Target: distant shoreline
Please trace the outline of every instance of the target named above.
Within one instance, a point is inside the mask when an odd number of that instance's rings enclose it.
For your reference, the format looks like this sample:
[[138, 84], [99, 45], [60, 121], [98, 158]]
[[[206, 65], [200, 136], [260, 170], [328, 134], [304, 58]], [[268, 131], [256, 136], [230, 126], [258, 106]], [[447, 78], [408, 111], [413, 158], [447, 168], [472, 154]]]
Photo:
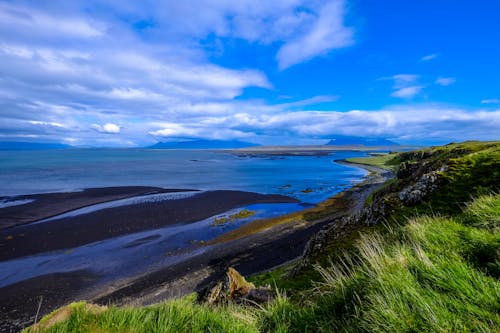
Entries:
[[280, 155], [303, 156], [319, 156], [328, 155], [336, 151], [354, 151], [359, 152], [382, 151], [401, 151], [414, 149], [417, 147], [411, 146], [365, 146], [359, 145], [345, 146], [323, 145], [306, 145], [302, 146], [261, 146], [233, 149], [227, 149], [213, 150], [213, 151], [230, 153], [236, 155], [250, 156], [267, 155]]

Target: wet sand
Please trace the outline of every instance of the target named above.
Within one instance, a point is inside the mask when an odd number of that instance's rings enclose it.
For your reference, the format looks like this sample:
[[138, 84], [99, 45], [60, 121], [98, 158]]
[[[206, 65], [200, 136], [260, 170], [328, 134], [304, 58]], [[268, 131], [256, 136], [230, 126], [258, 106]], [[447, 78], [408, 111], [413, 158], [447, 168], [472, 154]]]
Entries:
[[[264, 195], [250, 192], [232, 191], [209, 191], [199, 193], [187, 198], [137, 204], [99, 210], [88, 214], [52, 220], [40, 223], [27, 224], [0, 230], [0, 261], [3, 261], [44, 252], [63, 249], [68, 249], [102, 240], [176, 224], [187, 224], [205, 219], [237, 207], [259, 203], [294, 203], [298, 200], [280, 195]], [[60, 207], [65, 205], [61, 202]]]
[[[69, 192], [38, 194], [17, 196], [9, 199], [14, 200], [33, 200], [31, 203], [12, 206], [0, 209], [0, 230], [11, 227], [47, 218], [80, 208], [100, 203], [116, 200], [128, 198], [141, 195], [157, 193], [167, 193], [187, 190], [171, 189], [165, 189], [156, 187], [134, 186], [128, 186], [126, 187], [117, 187], [91, 188], [76, 192]], [[0, 199], [7, 199], [7, 197], [0, 197]]]

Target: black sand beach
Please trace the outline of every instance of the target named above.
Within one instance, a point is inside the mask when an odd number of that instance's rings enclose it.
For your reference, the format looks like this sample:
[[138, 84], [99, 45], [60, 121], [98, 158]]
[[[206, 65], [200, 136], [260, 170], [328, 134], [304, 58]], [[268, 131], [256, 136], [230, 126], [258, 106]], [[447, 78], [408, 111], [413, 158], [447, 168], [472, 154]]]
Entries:
[[138, 186], [126, 186], [122, 187], [89, 188], [82, 191], [39, 194], [16, 196], [14, 200], [33, 200], [31, 203], [2, 208], [0, 215], [0, 230], [11, 227], [47, 218], [80, 208], [100, 203], [116, 200], [123, 199], [146, 194], [175, 192], [187, 190], [171, 189], [165, 189], [156, 187]]
[[[67, 249], [101, 240], [175, 224], [186, 224], [202, 220], [237, 207], [258, 203], [292, 203], [298, 201], [288, 197], [277, 195], [263, 195], [255, 193], [235, 191], [210, 191], [200, 193], [188, 198], [130, 205], [100, 210], [93, 213], [58, 219], [36, 224], [26, 224], [6, 229], [0, 231], [0, 261], [8, 260], [37, 253], [61, 249]], [[69, 210], [64, 205], [64, 201], [58, 201], [59, 209], [63, 212]], [[21, 211], [23, 205], [11, 207]], [[70, 195], [71, 199], [77, 196], [79, 192]]]
[[[347, 204], [345, 208], [323, 220], [306, 223], [295, 221], [278, 225], [270, 229], [227, 242], [206, 246], [204, 253], [191, 256], [180, 262], [140, 276], [119, 281], [103, 287], [95, 286], [98, 277], [91, 272], [84, 270], [40, 276], [0, 288], [0, 332], [8, 332], [12, 329], [17, 330], [33, 322], [38, 303], [43, 296], [40, 316], [69, 302], [83, 299], [103, 304], [149, 304], [200, 290], [222, 275], [230, 265], [247, 275], [269, 269], [300, 256], [309, 238], [325, 224], [334, 219], [357, 211], [368, 195], [385, 180], [384, 171], [371, 169], [372, 173], [365, 182], [345, 192], [343, 198]], [[202, 193], [186, 199], [119, 207], [95, 212], [91, 214], [73, 217], [69, 220], [63, 219], [1, 230], [1, 242], [9, 245], [0, 247], [2, 260], [54, 249], [69, 248], [97, 240], [156, 227], [167, 224], [188, 223], [224, 212], [232, 208], [260, 202], [292, 202], [296, 200], [280, 196], [230, 191], [215, 191]], [[125, 218], [129, 221], [125, 226], [122, 222]], [[12, 233], [14, 238], [6, 240]]]

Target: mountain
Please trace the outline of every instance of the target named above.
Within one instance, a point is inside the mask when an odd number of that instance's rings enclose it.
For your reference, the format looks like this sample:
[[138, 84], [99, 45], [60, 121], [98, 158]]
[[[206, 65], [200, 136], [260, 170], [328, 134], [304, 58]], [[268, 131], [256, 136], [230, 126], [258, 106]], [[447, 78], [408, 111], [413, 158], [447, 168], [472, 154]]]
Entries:
[[353, 145], [357, 146], [361, 145], [362, 146], [398, 146], [399, 144], [390, 140], [382, 138], [369, 138], [365, 137], [347, 136], [334, 136], [326, 145], [345, 146], [353, 146]]
[[249, 147], [258, 146], [257, 144], [235, 140], [193, 140], [194, 141], [172, 142], [159, 142], [151, 146], [147, 147], [151, 149], [232, 149]]
[[64, 149], [71, 148], [71, 146], [59, 143], [45, 143], [23, 142], [14, 142], [8, 141], [6, 142], [0, 142], [0, 150], [43, 150]]

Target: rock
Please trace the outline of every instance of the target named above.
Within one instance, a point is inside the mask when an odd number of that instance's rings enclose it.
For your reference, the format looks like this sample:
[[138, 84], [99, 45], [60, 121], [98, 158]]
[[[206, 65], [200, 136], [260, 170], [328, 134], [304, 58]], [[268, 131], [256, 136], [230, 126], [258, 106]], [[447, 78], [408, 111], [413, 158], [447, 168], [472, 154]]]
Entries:
[[417, 162], [408, 161], [400, 164], [400, 166], [397, 172], [397, 177], [400, 179], [404, 179], [411, 176], [416, 173], [420, 166], [421, 165]]
[[274, 291], [271, 288], [267, 287], [262, 287], [258, 288], [250, 289], [248, 294], [245, 297], [245, 299], [254, 302], [258, 304], [262, 304], [267, 303], [274, 299], [275, 293], [274, 295]]
[[403, 190], [399, 192], [398, 197], [405, 205], [409, 206], [414, 205], [421, 202], [423, 198], [437, 189], [439, 185], [437, 185], [439, 178], [438, 172], [434, 171], [425, 174], [420, 177], [418, 181], [414, 184], [404, 188]]
[[243, 297], [248, 294], [251, 289], [255, 289], [255, 285], [253, 283], [247, 282], [245, 278], [238, 272], [234, 268], [230, 267], [226, 273], [229, 283], [229, 299], [235, 299]]
[[199, 298], [202, 302], [206, 302], [210, 305], [222, 304], [231, 302], [238, 303], [242, 303], [246, 302], [259, 304], [268, 302], [274, 299], [274, 293], [272, 289], [268, 287], [256, 287], [253, 283], [246, 281], [245, 277], [235, 270], [234, 268], [230, 267], [227, 271], [224, 279], [215, 283], [207, 291], [200, 293]]

